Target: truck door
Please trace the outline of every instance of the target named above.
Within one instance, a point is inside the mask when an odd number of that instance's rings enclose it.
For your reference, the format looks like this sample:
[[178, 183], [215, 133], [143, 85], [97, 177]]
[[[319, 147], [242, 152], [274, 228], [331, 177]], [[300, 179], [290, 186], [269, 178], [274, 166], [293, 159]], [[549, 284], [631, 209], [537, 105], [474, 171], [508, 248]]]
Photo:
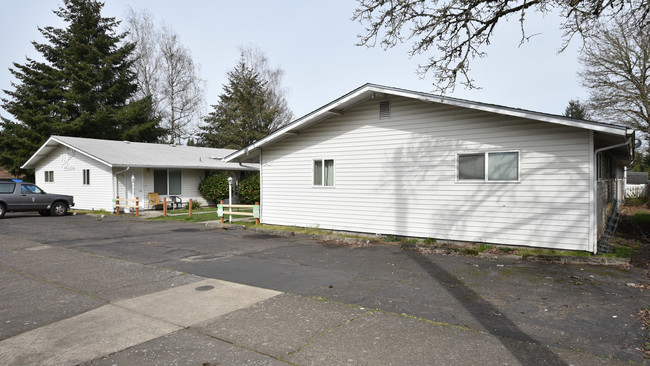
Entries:
[[15, 210], [31, 210], [46, 209], [49, 203], [49, 196], [45, 194], [40, 188], [33, 184], [21, 184], [21, 191], [16, 203]]

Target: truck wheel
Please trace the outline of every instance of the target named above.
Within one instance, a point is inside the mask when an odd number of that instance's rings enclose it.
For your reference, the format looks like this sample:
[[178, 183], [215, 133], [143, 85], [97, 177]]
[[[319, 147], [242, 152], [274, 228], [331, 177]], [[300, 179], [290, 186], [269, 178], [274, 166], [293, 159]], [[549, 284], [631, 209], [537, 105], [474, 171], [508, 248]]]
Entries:
[[4, 217], [6, 212], [6, 208], [4, 204], [0, 203], [0, 218], [3, 218]]
[[52, 205], [51, 210], [51, 215], [54, 216], [65, 216], [67, 213], [68, 208], [66, 204], [63, 202], [56, 202]]

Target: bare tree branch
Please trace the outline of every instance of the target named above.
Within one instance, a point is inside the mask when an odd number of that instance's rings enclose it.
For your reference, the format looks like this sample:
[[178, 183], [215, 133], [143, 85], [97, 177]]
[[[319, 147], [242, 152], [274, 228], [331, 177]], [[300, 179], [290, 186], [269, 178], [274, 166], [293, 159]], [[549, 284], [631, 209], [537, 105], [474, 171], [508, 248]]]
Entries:
[[590, 90], [590, 96], [589, 107], [598, 118], [617, 121], [637, 130], [646, 136], [650, 136], [650, 35], [646, 31], [638, 29], [628, 23], [617, 22], [608, 28], [600, 26], [586, 45], [580, 60], [584, 68], [579, 74], [582, 79], [582, 84]]
[[400, 43], [412, 42], [410, 55], [429, 54], [428, 62], [419, 66], [418, 70], [422, 78], [432, 72], [436, 80], [435, 88], [442, 92], [453, 90], [458, 82], [468, 88], [477, 88], [476, 84], [469, 74], [471, 61], [477, 57], [485, 57], [484, 47], [488, 46], [496, 25], [502, 20], [518, 14], [521, 27], [521, 43], [530, 38], [525, 29], [525, 19], [528, 9], [544, 14], [557, 9], [565, 19], [562, 28], [564, 32], [564, 41], [561, 50], [565, 48], [576, 33], [586, 38], [593, 36], [595, 27], [614, 19], [634, 20], [634, 27], [647, 30], [647, 23], [650, 0], [380, 0], [358, 0], [358, 6], [352, 18], [367, 26], [365, 34], [359, 36], [358, 44], [373, 48], [378, 44], [385, 49], [391, 48]]
[[198, 125], [205, 113], [205, 94], [206, 82], [198, 77], [200, 67], [194, 63], [189, 50], [182, 45], [177, 34], [168, 26], [162, 25], [158, 30], [153, 22], [153, 17], [148, 11], [144, 10], [138, 13], [130, 9], [126, 19], [129, 30], [129, 39], [136, 44], [136, 58], [134, 66], [142, 96], [152, 96], [156, 115], [162, 119], [162, 126], [168, 130], [167, 143], [182, 143], [198, 134]]

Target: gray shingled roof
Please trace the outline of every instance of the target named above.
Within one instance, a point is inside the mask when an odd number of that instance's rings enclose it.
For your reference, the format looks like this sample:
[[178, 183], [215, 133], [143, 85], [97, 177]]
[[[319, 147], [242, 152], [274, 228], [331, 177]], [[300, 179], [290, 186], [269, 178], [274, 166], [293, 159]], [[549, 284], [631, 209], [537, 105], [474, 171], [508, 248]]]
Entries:
[[27, 169], [34, 168], [38, 161], [46, 157], [52, 151], [61, 146], [65, 146], [90, 157], [108, 166], [117, 167], [181, 168], [192, 169], [239, 170], [259, 170], [258, 164], [249, 164], [227, 163], [222, 161], [223, 157], [234, 152], [235, 150], [163, 144], [129, 142], [60, 136], [52, 136], [22, 167]]

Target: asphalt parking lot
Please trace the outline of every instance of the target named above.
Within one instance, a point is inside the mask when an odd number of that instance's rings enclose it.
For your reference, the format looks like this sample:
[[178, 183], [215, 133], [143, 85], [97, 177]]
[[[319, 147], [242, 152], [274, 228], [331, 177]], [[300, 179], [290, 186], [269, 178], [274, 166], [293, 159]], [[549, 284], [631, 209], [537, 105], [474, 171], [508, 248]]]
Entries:
[[[297, 340], [289, 352], [275, 350], [268, 339], [254, 343], [255, 337], [238, 334], [236, 329], [255, 326], [246, 322], [243, 315], [264, 317], [264, 312], [293, 314], [290, 319], [300, 319], [295, 309], [328, 307], [325, 313], [345, 324], [363, 313], [364, 327], [355, 330], [361, 336], [390, 324], [382, 333], [402, 334], [402, 339], [419, 332], [428, 339], [390, 344], [420, 357], [413, 361], [432, 359], [430, 339], [437, 339], [425, 324], [464, 335], [457, 339], [475, 342], [474, 335], [487, 338], [469, 348], [474, 351], [445, 356], [447, 361], [432, 364], [466, 364], [471, 362], [490, 364], [592, 364], [596, 359], [604, 362], [644, 362], [640, 350], [649, 334], [635, 315], [650, 304], [648, 293], [640, 286], [649, 282], [643, 270], [585, 265], [563, 265], [528, 262], [509, 258], [483, 258], [420, 253], [402, 250], [394, 243], [360, 247], [315, 240], [307, 236], [281, 237], [240, 229], [217, 229], [189, 223], [159, 222], [123, 217], [70, 216], [59, 218], [9, 213], [0, 223], [0, 273], [4, 280], [0, 287], [0, 353], [26, 334], [35, 334], [41, 329], [113, 305], [140, 299], [170, 290], [211, 279], [272, 292], [273, 296], [220, 315], [220, 329], [213, 324], [169, 320], [162, 329], [172, 324], [180, 329], [152, 337], [162, 344], [170, 342], [169, 333], [184, 339], [174, 344], [198, 344], [226, 339], [221, 357], [236, 349], [251, 351], [251, 360], [261, 356], [269, 364], [324, 364], [313, 360], [345, 365], [349, 359], [359, 364], [374, 364], [376, 355], [363, 354], [341, 360], [329, 359], [329, 353], [317, 350], [338, 349], [331, 344], [316, 348], [331, 331], [304, 344]], [[124, 365], [144, 355], [129, 347], [81, 361], [101, 364], [121, 360]], [[349, 344], [366, 339], [347, 334]], [[197, 354], [205, 355], [213, 344], [206, 344]], [[372, 325], [375, 318], [391, 322]], [[353, 352], [342, 346], [338, 353]], [[243, 364], [236, 357], [229, 364]], [[207, 340], [196, 335], [210, 335]], [[227, 328], [227, 335], [218, 333]], [[196, 334], [187, 329], [198, 329]]]

